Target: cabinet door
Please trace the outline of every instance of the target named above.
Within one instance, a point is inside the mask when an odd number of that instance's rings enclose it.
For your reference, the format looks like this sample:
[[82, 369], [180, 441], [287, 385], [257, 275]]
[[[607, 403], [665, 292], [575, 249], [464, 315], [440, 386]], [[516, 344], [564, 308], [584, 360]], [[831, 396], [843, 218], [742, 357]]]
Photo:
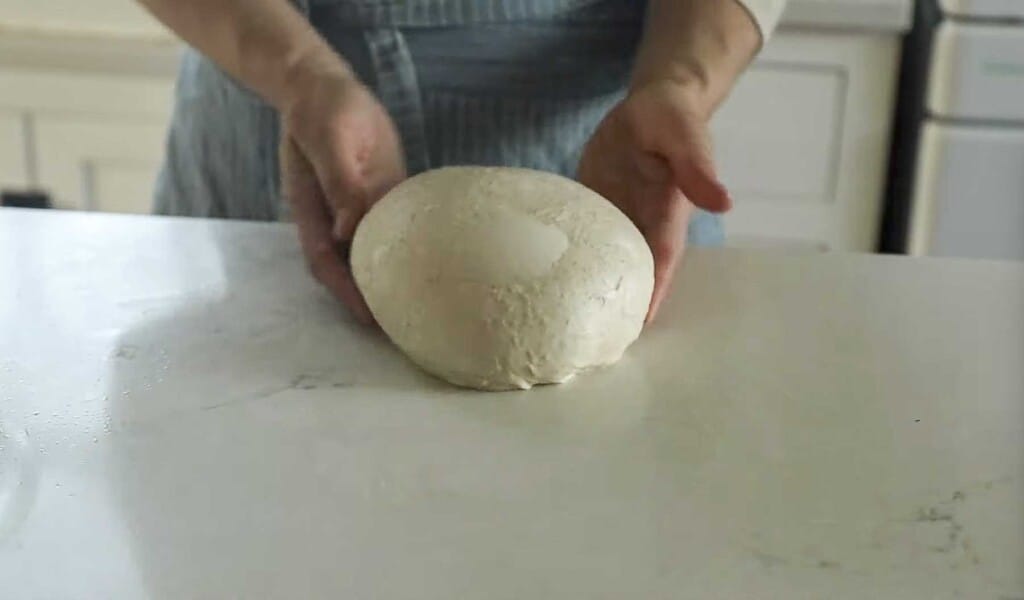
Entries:
[[99, 117], [63, 116], [42, 115], [37, 118], [35, 129], [39, 160], [39, 177], [57, 208], [140, 213], [150, 212], [152, 189], [161, 161], [166, 126], [159, 122], [103, 119]]
[[719, 168], [736, 201], [735, 209], [725, 217], [730, 244], [744, 246], [784, 246], [804, 248], [870, 251], [875, 248], [886, 170], [898, 45], [896, 37], [837, 33], [827, 34], [783, 32], [773, 41], [737, 86], [712, 123]]
[[960, 124], [929, 121], [921, 131], [921, 150], [916, 173], [910, 236], [910, 254], [917, 255], [1012, 260], [1024, 261], [1024, 131], [1024, 127]]
[[32, 115], [75, 115], [86, 119], [93, 116], [97, 119], [165, 121], [171, 113], [174, 81], [172, 76], [145, 76], [101, 73], [43, 68], [12, 68], [0, 66], [0, 111], [13, 110]]
[[26, 159], [27, 142], [24, 129], [24, 116], [17, 111], [0, 109], [0, 189], [23, 189], [28, 187], [29, 181]]
[[126, 212], [146, 212], [151, 204], [151, 187], [161, 160], [166, 124], [170, 114], [173, 82], [170, 78], [36, 69], [0, 68], [0, 115], [14, 114], [22, 116], [28, 141], [22, 151], [31, 167], [32, 183], [50, 194], [55, 207]]

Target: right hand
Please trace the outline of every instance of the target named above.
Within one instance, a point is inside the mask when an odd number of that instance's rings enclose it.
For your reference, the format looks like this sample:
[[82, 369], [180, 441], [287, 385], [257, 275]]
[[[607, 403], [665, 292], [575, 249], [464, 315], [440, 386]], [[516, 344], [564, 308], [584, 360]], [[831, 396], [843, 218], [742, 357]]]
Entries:
[[300, 88], [295, 95], [296, 100], [282, 111], [283, 128], [279, 150], [282, 190], [291, 207], [305, 258], [313, 276], [345, 305], [360, 322], [373, 324], [373, 317], [354, 281], [348, 262], [348, 249], [357, 225], [369, 208], [394, 186], [407, 177], [400, 138], [390, 116], [371, 91], [351, 75], [338, 73], [320, 77]]
[[730, 208], [731, 202], [728, 193], [716, 176], [708, 124], [710, 111], [699, 90], [674, 81], [656, 81], [634, 88], [603, 120], [585, 147], [578, 169], [579, 181], [607, 198], [631, 219], [647, 240], [653, 255], [655, 283], [647, 320], [653, 319], [666, 296], [685, 248], [688, 224], [695, 205], [712, 212], [724, 212]]

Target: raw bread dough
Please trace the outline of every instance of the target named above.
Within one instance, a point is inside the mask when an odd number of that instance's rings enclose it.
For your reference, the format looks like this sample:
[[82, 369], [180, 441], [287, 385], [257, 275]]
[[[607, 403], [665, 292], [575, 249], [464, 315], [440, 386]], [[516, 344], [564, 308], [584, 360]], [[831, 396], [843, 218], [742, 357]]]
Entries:
[[483, 167], [448, 167], [419, 174], [391, 190], [363, 219], [355, 235], [350, 254], [354, 277], [377, 321], [394, 342], [420, 367], [456, 385], [488, 390], [527, 389], [536, 384], [562, 383], [584, 370], [616, 362], [641, 331], [653, 289], [653, 257], [643, 237], [630, 220], [611, 203], [579, 183], [554, 174], [523, 169]]

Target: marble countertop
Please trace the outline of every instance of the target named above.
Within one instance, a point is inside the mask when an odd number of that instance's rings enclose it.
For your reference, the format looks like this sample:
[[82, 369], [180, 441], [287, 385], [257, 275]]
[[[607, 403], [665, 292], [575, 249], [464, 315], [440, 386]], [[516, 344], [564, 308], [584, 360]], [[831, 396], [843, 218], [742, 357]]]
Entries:
[[4, 598], [831, 598], [1024, 598], [1024, 264], [700, 250], [690, 253], [662, 319], [641, 337], [621, 364], [562, 386], [522, 393], [486, 394], [452, 389], [416, 371], [379, 334], [358, 328], [307, 276], [289, 226], [0, 209], [0, 585]]

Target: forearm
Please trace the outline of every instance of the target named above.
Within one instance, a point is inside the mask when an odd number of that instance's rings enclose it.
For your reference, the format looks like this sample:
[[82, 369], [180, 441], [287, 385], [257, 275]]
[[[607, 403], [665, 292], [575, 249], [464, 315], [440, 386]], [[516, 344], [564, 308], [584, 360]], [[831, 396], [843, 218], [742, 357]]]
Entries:
[[285, 110], [292, 101], [290, 91], [299, 87], [300, 80], [325, 73], [350, 74], [347, 64], [340, 58], [287, 0], [138, 0], [161, 21], [187, 42], [280, 110]]
[[726, 96], [737, 78], [757, 52], [761, 44], [761, 33], [750, 13], [736, 0], [650, 0], [646, 26], [631, 83], [634, 89], [649, 83], [660, 81], [671, 81], [684, 84], [699, 96], [702, 108], [709, 115]]

